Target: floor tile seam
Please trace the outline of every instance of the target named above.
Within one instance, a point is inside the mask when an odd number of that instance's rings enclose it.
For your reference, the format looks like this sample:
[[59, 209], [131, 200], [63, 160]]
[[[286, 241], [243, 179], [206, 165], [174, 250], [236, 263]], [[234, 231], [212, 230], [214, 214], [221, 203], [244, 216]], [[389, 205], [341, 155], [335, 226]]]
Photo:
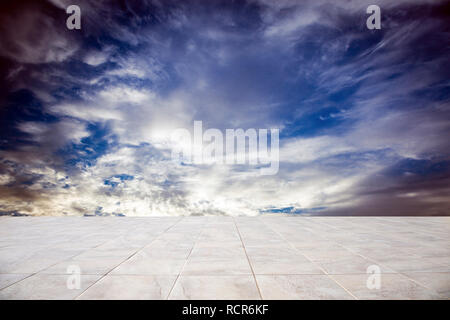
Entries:
[[[348, 251], [365, 259], [366, 260], [373, 262], [377, 265], [381, 266], [382, 267], [386, 267], [389, 269], [393, 270], [395, 272], [390, 272], [384, 273], [389, 275], [394, 274], [402, 276], [411, 281], [431, 292], [434, 293], [439, 294], [433, 290], [434, 289], [429, 288], [422, 284], [407, 276], [401, 272], [389, 267], [383, 263], [378, 262], [374, 259], [367, 257], [359, 253], [353, 251], [345, 246], [341, 244], [337, 243], [338, 245], [342, 247]], [[328, 224], [324, 223], [322, 223], [328, 226], [330, 226]], [[334, 242], [334, 241], [329, 239], [329, 240]], [[337, 274], [332, 274], [335, 275], [339, 275]], [[317, 223], [321, 223], [323, 222], [319, 222]], [[337, 228], [339, 227], [334, 227]]]
[[[399, 272], [399, 276], [400, 275], [411, 281], [416, 284], [441, 297], [448, 299], [450, 299], [449, 297], [446, 297], [442, 294], [441, 294], [435, 290], [410, 277], [403, 272]], [[450, 273], [449, 274], [450, 276]]]
[[182, 267], [178, 273], [165, 299], [165, 300], [169, 300], [170, 296], [172, 293], [186, 265], [187, 264], [196, 244], [203, 233], [204, 231], [204, 225], [207, 223], [208, 219], [205, 220], [207, 221], [202, 224], [202, 228], [198, 235], [197, 235], [191, 248], [188, 255], [185, 260]]
[[[134, 253], [129, 256], [117, 265], [112, 268], [104, 274], [101, 276], [84, 290], [79, 294], [72, 299], [72, 300], [76, 300], [77, 299], [93, 286], [98, 283], [104, 278], [108, 275], [114, 270], [125, 262], [127, 261], [149, 244], [146, 244], [146, 245], [142, 247], [137, 249]], [[178, 218], [173, 224], [168, 227], [161, 233], [149, 242], [151, 243], [153, 242], [164, 234], [185, 218], [183, 217]]]
[[[64, 259], [60, 260], [57, 262], [35, 272], [30, 274], [26, 277], [11, 284], [1, 289], [0, 290], [1, 291], [7, 288], [31, 277], [37, 274], [41, 274], [44, 271], [56, 265], [65, 261], [67, 261], [81, 254], [82, 253], [79, 253]], [[94, 246], [88, 249], [89, 250], [90, 250], [99, 246], [111, 240], [108, 240], [96, 246]], [[8, 274], [28, 274], [26, 273], [5, 273]], [[4, 274], [2, 273], [0, 273], [0, 274]]]
[[233, 222], [236, 230], [238, 234], [243, 249], [249, 266], [252, 274], [253, 279], [255, 283], [256, 288], [259, 296], [262, 301], [263, 299], [262, 293], [258, 284], [254, 270], [248, 255], [247, 252], [242, 236], [238, 227], [236, 221], [234, 217], [232, 217]]
[[326, 276], [340, 287], [352, 297], [356, 300], [358, 300], [358, 298], [349, 290], [345, 287], [339, 282], [335, 279], [330, 276], [327, 271], [310, 259], [307, 255], [303, 253], [299, 250], [289, 241], [281, 234], [280, 234], [278, 230], [276, 230], [268, 225], [264, 222], [262, 222], [266, 224], [266, 226], [278, 234], [287, 243], [296, 251], [300, 253], [303, 256], [311, 263], [316, 267], [322, 271]]
[[[95, 246], [93, 246], [84, 251], [80, 253], [75, 254], [66, 258], [62, 259], [57, 262], [40, 270], [30, 275], [39, 274], [48, 269], [55, 266], [56, 265], [64, 262], [65, 261], [69, 261], [86, 252], [93, 249], [97, 248], [106, 243], [112, 240], [113, 239], [109, 239]], [[24, 280], [26, 279], [21, 279]]]
[[385, 274], [396, 274], [406, 278], [407, 279], [428, 290], [432, 292], [436, 292], [433, 289], [429, 288], [422, 284], [407, 276], [400, 271], [396, 270], [395, 269], [390, 267], [384, 263], [380, 263], [374, 259], [372, 258], [367, 257], [357, 252], [355, 252], [343, 245], [339, 244], [337, 244], [356, 255], [358, 255], [363, 258], [374, 263], [376, 265], [378, 265], [382, 267], [387, 267], [385, 268], [390, 269], [395, 272], [388, 272]]
[[[325, 225], [328, 227], [331, 227], [337, 230], [342, 230], [335, 226], [322, 221], [318, 221], [317, 223]], [[393, 235], [392, 235], [395, 239], [400, 240], [404, 242], [406, 240], [410, 240], [410, 239], [399, 236], [396, 236], [395, 234]], [[431, 234], [424, 231], [420, 231], [420, 230], [417, 232], [423, 235], [426, 235], [431, 236], [429, 235]], [[449, 241], [447, 239], [436, 237], [438, 239], [445, 242], [445, 241]], [[408, 224], [404, 222], [405, 226], [408, 226]], [[381, 232], [377, 232], [374, 234], [378, 234]]]

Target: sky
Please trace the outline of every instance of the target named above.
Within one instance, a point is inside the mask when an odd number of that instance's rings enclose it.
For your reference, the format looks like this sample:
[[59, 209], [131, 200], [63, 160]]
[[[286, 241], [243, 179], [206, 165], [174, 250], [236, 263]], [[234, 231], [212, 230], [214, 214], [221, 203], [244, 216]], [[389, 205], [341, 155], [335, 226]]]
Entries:
[[[7, 1], [0, 3], [0, 215], [79, 215], [152, 216], [293, 214], [298, 215], [450, 215], [450, 6], [448, 1], [416, 0], [333, 1], [329, 0], [167, 1], [89, 1], [83, 0]], [[231, 129], [279, 129], [279, 169], [276, 175], [260, 175], [255, 167], [250, 165], [188, 164], [173, 161], [171, 155], [175, 145], [170, 136], [178, 128], [192, 129], [194, 121], [202, 121], [204, 128]], [[66, 7], [75, 3], [81, 8], [81, 30], [68, 30]], [[366, 28], [367, 7], [373, 3], [381, 7], [381, 30]]]

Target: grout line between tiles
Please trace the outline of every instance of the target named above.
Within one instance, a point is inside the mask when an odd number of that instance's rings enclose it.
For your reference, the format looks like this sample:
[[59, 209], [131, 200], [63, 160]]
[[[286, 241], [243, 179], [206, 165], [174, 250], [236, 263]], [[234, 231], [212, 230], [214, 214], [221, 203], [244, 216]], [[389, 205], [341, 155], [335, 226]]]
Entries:
[[313, 261], [306, 255], [299, 250], [289, 241], [275, 229], [269, 226], [263, 221], [264, 224], [270, 229], [276, 233], [294, 249], [294, 250], [298, 252], [302, 255], [311, 263], [318, 268], [333, 281], [344, 290], [351, 296], [356, 300], [358, 300], [358, 298], [354, 295], [346, 288], [335, 279], [328, 274], [328, 272], [319, 265], [317, 264]]
[[[0, 291], [1, 291], [24, 280], [29, 278], [46, 270], [56, 265], [65, 261], [67, 261], [74, 258], [79, 255], [89, 250], [94, 249], [108, 242], [109, 241], [111, 241], [111, 239], [109, 239], [95, 246], [91, 247], [84, 251], [80, 253], [78, 253], [74, 255], [63, 259], [35, 272], [30, 274], [26, 277], [22, 279], [12, 283], [9, 285], [5, 287], [0, 289]], [[65, 276], [68, 273], [64, 273]], [[16, 274], [14, 273], [8, 273], [11, 274]]]
[[244, 250], [247, 260], [251, 270], [255, 283], [260, 299], [263, 300], [262, 294], [256, 278], [255, 271], [254, 273], [253, 267], [247, 253], [247, 251], [241, 235], [241, 234], [237, 225], [234, 217], [232, 217], [234, 224], [238, 234], [241, 241], [242, 246]]
[[[200, 238], [204, 231], [203, 227], [201, 230], [195, 239], [195, 240], [192, 247], [191, 248], [180, 271], [177, 276], [165, 300], [168, 300], [180, 277], [185, 267], [188, 262], [192, 252], [194, 249], [195, 245], [198, 241], [199, 237]], [[203, 223], [202, 228], [204, 225]], [[204, 222], [207, 223], [207, 222], [208, 221]]]
[[[402, 272], [400, 271], [395, 270], [381, 263], [380, 263], [373, 259], [365, 256], [362, 254], [354, 251], [341, 244], [337, 243], [337, 242], [330, 239], [326, 239], [334, 242], [337, 244], [347, 250], [353, 254], [357, 255], [382, 267], [385, 267], [395, 272], [388, 272], [385, 274], [395, 274], [399, 275], [428, 290], [439, 295], [441, 295], [434, 290], [409, 277]], [[326, 223], [322, 222], [318, 222], [319, 224], [323, 224], [329, 227], [335, 228], [335, 229], [339, 230], [339, 228], [334, 226], [331, 226]], [[424, 272], [427, 273], [434, 273], [432, 272]], [[438, 272], [433, 272], [436, 273], [440, 273]], [[403, 238], [398, 238], [401, 239]]]
[[72, 299], [75, 300], [77, 299], [82, 295], [90, 288], [94, 285], [96, 284], [104, 278], [115, 269], [125, 262], [127, 261], [148, 245], [152, 243], [162, 235], [164, 234], [173, 227], [183, 220], [184, 217], [183, 217], [179, 219], [174, 223], [168, 227], [162, 232], [148, 243], [143, 246], [139, 248], [132, 254], [127, 258], [117, 265], [109, 270], [79, 294], [75, 297]]

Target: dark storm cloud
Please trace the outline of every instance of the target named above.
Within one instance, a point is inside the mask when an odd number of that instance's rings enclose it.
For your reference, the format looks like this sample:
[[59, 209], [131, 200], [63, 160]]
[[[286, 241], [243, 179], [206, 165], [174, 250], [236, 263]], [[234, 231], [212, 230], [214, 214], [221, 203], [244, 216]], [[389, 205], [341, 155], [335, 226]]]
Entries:
[[76, 35], [63, 28], [59, 27], [60, 23], [66, 19], [66, 13], [62, 11], [46, 1], [2, 1], [0, 19], [0, 33], [2, 37], [2, 56], [6, 57], [16, 62], [33, 64], [42, 63], [60, 62], [68, 58], [73, 52], [77, 50], [78, 44], [76, 40]]
[[450, 191], [450, 161], [428, 160], [420, 160], [408, 159], [401, 161], [395, 165], [369, 177], [355, 186], [356, 192], [350, 196], [359, 200], [356, 204], [334, 209], [332, 208], [323, 213], [327, 215], [371, 215], [375, 216], [398, 215], [413, 215], [424, 216], [447, 215], [450, 211], [450, 205], [448, 198]]

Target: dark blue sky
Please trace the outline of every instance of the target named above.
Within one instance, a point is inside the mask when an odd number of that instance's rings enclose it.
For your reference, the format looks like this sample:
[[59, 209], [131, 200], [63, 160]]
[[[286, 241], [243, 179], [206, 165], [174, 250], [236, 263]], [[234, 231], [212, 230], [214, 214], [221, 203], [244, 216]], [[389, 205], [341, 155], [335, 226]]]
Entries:
[[[60, 215], [107, 214], [141, 215], [244, 214], [274, 213], [368, 215], [448, 215], [450, 211], [450, 104], [449, 87], [450, 25], [449, 1], [265, 1], [76, 1], [53, 0], [49, 1], [2, 1], [0, 17], [0, 70], [2, 74], [0, 100], [0, 214]], [[280, 167], [277, 176], [258, 176], [252, 167], [178, 165], [171, 160], [170, 134], [178, 127], [191, 129], [195, 120], [201, 120], [205, 128], [280, 129]], [[65, 7], [77, 3], [81, 9], [81, 30], [67, 30]], [[371, 3], [381, 6], [381, 30], [368, 30], [366, 9]]]

